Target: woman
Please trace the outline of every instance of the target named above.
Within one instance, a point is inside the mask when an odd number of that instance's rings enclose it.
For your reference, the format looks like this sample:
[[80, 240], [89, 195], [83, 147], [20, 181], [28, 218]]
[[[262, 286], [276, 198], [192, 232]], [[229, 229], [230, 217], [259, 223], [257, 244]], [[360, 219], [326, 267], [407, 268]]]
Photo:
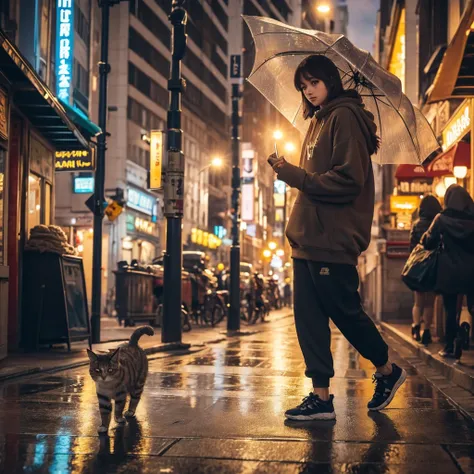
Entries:
[[296, 330], [306, 365], [306, 376], [312, 379], [313, 391], [297, 407], [286, 411], [285, 416], [293, 420], [334, 419], [333, 395], [329, 394], [330, 379], [334, 376], [333, 361], [330, 348], [329, 317], [354, 347], [376, 367], [374, 396], [368, 404], [369, 410], [380, 410], [388, 405], [406, 378], [406, 371], [389, 361], [387, 345], [362, 307], [358, 291], [359, 279], [356, 267], [359, 255], [368, 247], [374, 210], [374, 179], [370, 155], [376, 152], [379, 144], [373, 115], [366, 111], [359, 95], [355, 90], [344, 91], [338, 70], [332, 61], [324, 56], [313, 55], [304, 60], [296, 70], [294, 81], [296, 89], [301, 92], [304, 118], [311, 121], [303, 145], [299, 166], [295, 166], [274, 154], [269, 157], [269, 162], [278, 174], [278, 179], [299, 190], [286, 231], [291, 246], [294, 263], [294, 309]]
[[[417, 341], [421, 341], [422, 344], [426, 345], [432, 342], [430, 330], [434, 311], [435, 293], [431, 292], [420, 292], [414, 291], [414, 304], [412, 312], [413, 321], [412, 322], [412, 337]], [[427, 231], [435, 217], [443, 209], [435, 196], [431, 195], [427, 195], [422, 199], [419, 209], [419, 219], [413, 224], [410, 237], [410, 252], [419, 244], [422, 236]], [[420, 329], [421, 321], [423, 321], [424, 329], [422, 336], [420, 338]]]
[[453, 185], [448, 188], [445, 197], [445, 208], [433, 221], [429, 229], [423, 236], [421, 242], [425, 248], [430, 250], [442, 246], [438, 261], [436, 285], [435, 290], [443, 295], [443, 302], [446, 313], [446, 346], [439, 354], [443, 357], [448, 357], [460, 359], [464, 340], [462, 335], [458, 335], [458, 322], [457, 318], [458, 308], [458, 295], [472, 295], [474, 288], [474, 202], [466, 190], [458, 185]]

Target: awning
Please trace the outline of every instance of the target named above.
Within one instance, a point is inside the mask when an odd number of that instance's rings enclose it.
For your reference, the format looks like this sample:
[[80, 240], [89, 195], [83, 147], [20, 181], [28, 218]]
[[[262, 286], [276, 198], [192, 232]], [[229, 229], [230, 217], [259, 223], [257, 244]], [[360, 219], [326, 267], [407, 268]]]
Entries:
[[447, 152], [442, 153], [431, 162], [428, 166], [428, 172], [435, 176], [442, 176], [453, 173], [453, 168], [456, 166], [464, 166], [470, 169], [471, 167], [470, 152], [470, 144], [463, 142], [458, 142], [446, 151]]
[[89, 119], [80, 109], [72, 107], [60, 100], [61, 105], [63, 106], [68, 116], [80, 129], [83, 134], [88, 138], [95, 136], [101, 133], [101, 129], [98, 125], [91, 121]]
[[427, 102], [432, 103], [452, 98], [469, 97], [474, 97], [474, 2], [470, 2], [465, 11], [455, 34], [445, 53], [437, 74], [428, 94]]
[[64, 107], [39, 77], [32, 67], [15, 46], [0, 28], [0, 70], [11, 83], [14, 103], [29, 119], [35, 128], [57, 149], [80, 148], [89, 148], [89, 143], [86, 137], [93, 135], [80, 133], [85, 128], [81, 126], [81, 130], [68, 115]]
[[458, 142], [445, 152], [438, 155], [430, 164], [425, 166], [419, 165], [412, 165], [404, 164], [398, 166], [395, 175], [396, 179], [401, 180], [412, 180], [426, 178], [433, 178], [452, 174], [454, 166], [465, 166], [470, 170], [470, 144], [463, 142]]

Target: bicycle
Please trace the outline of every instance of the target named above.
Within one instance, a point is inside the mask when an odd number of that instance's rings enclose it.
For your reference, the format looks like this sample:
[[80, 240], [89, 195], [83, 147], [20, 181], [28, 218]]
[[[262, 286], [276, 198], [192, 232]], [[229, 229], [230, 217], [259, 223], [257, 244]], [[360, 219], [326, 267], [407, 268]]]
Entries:
[[[189, 332], [192, 328], [190, 319], [189, 314], [184, 305], [181, 305], [181, 325], [183, 332]], [[163, 305], [161, 302], [157, 307], [156, 311], [156, 315], [155, 324], [158, 327], [162, 327], [163, 319]]]

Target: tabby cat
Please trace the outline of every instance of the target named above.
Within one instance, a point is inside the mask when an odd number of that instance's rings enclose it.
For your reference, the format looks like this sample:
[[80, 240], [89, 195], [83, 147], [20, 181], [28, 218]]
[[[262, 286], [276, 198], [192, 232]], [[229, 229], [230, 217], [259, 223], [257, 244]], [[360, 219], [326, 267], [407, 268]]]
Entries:
[[138, 346], [138, 342], [143, 333], [151, 336], [155, 333], [151, 326], [144, 326], [135, 330], [131, 336], [129, 342], [122, 345], [106, 354], [96, 354], [88, 349], [90, 364], [89, 372], [96, 385], [102, 423], [98, 429], [98, 433], [107, 433], [110, 422], [112, 409], [111, 399], [115, 400], [115, 408], [114, 413], [116, 423], [123, 424], [126, 420], [123, 415], [127, 394], [131, 395], [128, 410], [124, 413], [125, 417], [133, 417], [142, 394], [148, 371], [148, 362], [145, 352]]

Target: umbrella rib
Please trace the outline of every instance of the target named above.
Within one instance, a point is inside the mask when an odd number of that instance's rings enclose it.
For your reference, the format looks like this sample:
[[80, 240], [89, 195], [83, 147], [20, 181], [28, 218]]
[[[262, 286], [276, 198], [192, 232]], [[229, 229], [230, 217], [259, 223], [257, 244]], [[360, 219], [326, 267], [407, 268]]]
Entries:
[[247, 78], [248, 80], [253, 76], [268, 62], [273, 59], [274, 59], [278, 57], [289, 56], [291, 55], [298, 56], [309, 54], [308, 55], [314, 54], [314, 51], [284, 51], [286, 52], [277, 53], [271, 57], [266, 59], [253, 71], [251, 73]]

